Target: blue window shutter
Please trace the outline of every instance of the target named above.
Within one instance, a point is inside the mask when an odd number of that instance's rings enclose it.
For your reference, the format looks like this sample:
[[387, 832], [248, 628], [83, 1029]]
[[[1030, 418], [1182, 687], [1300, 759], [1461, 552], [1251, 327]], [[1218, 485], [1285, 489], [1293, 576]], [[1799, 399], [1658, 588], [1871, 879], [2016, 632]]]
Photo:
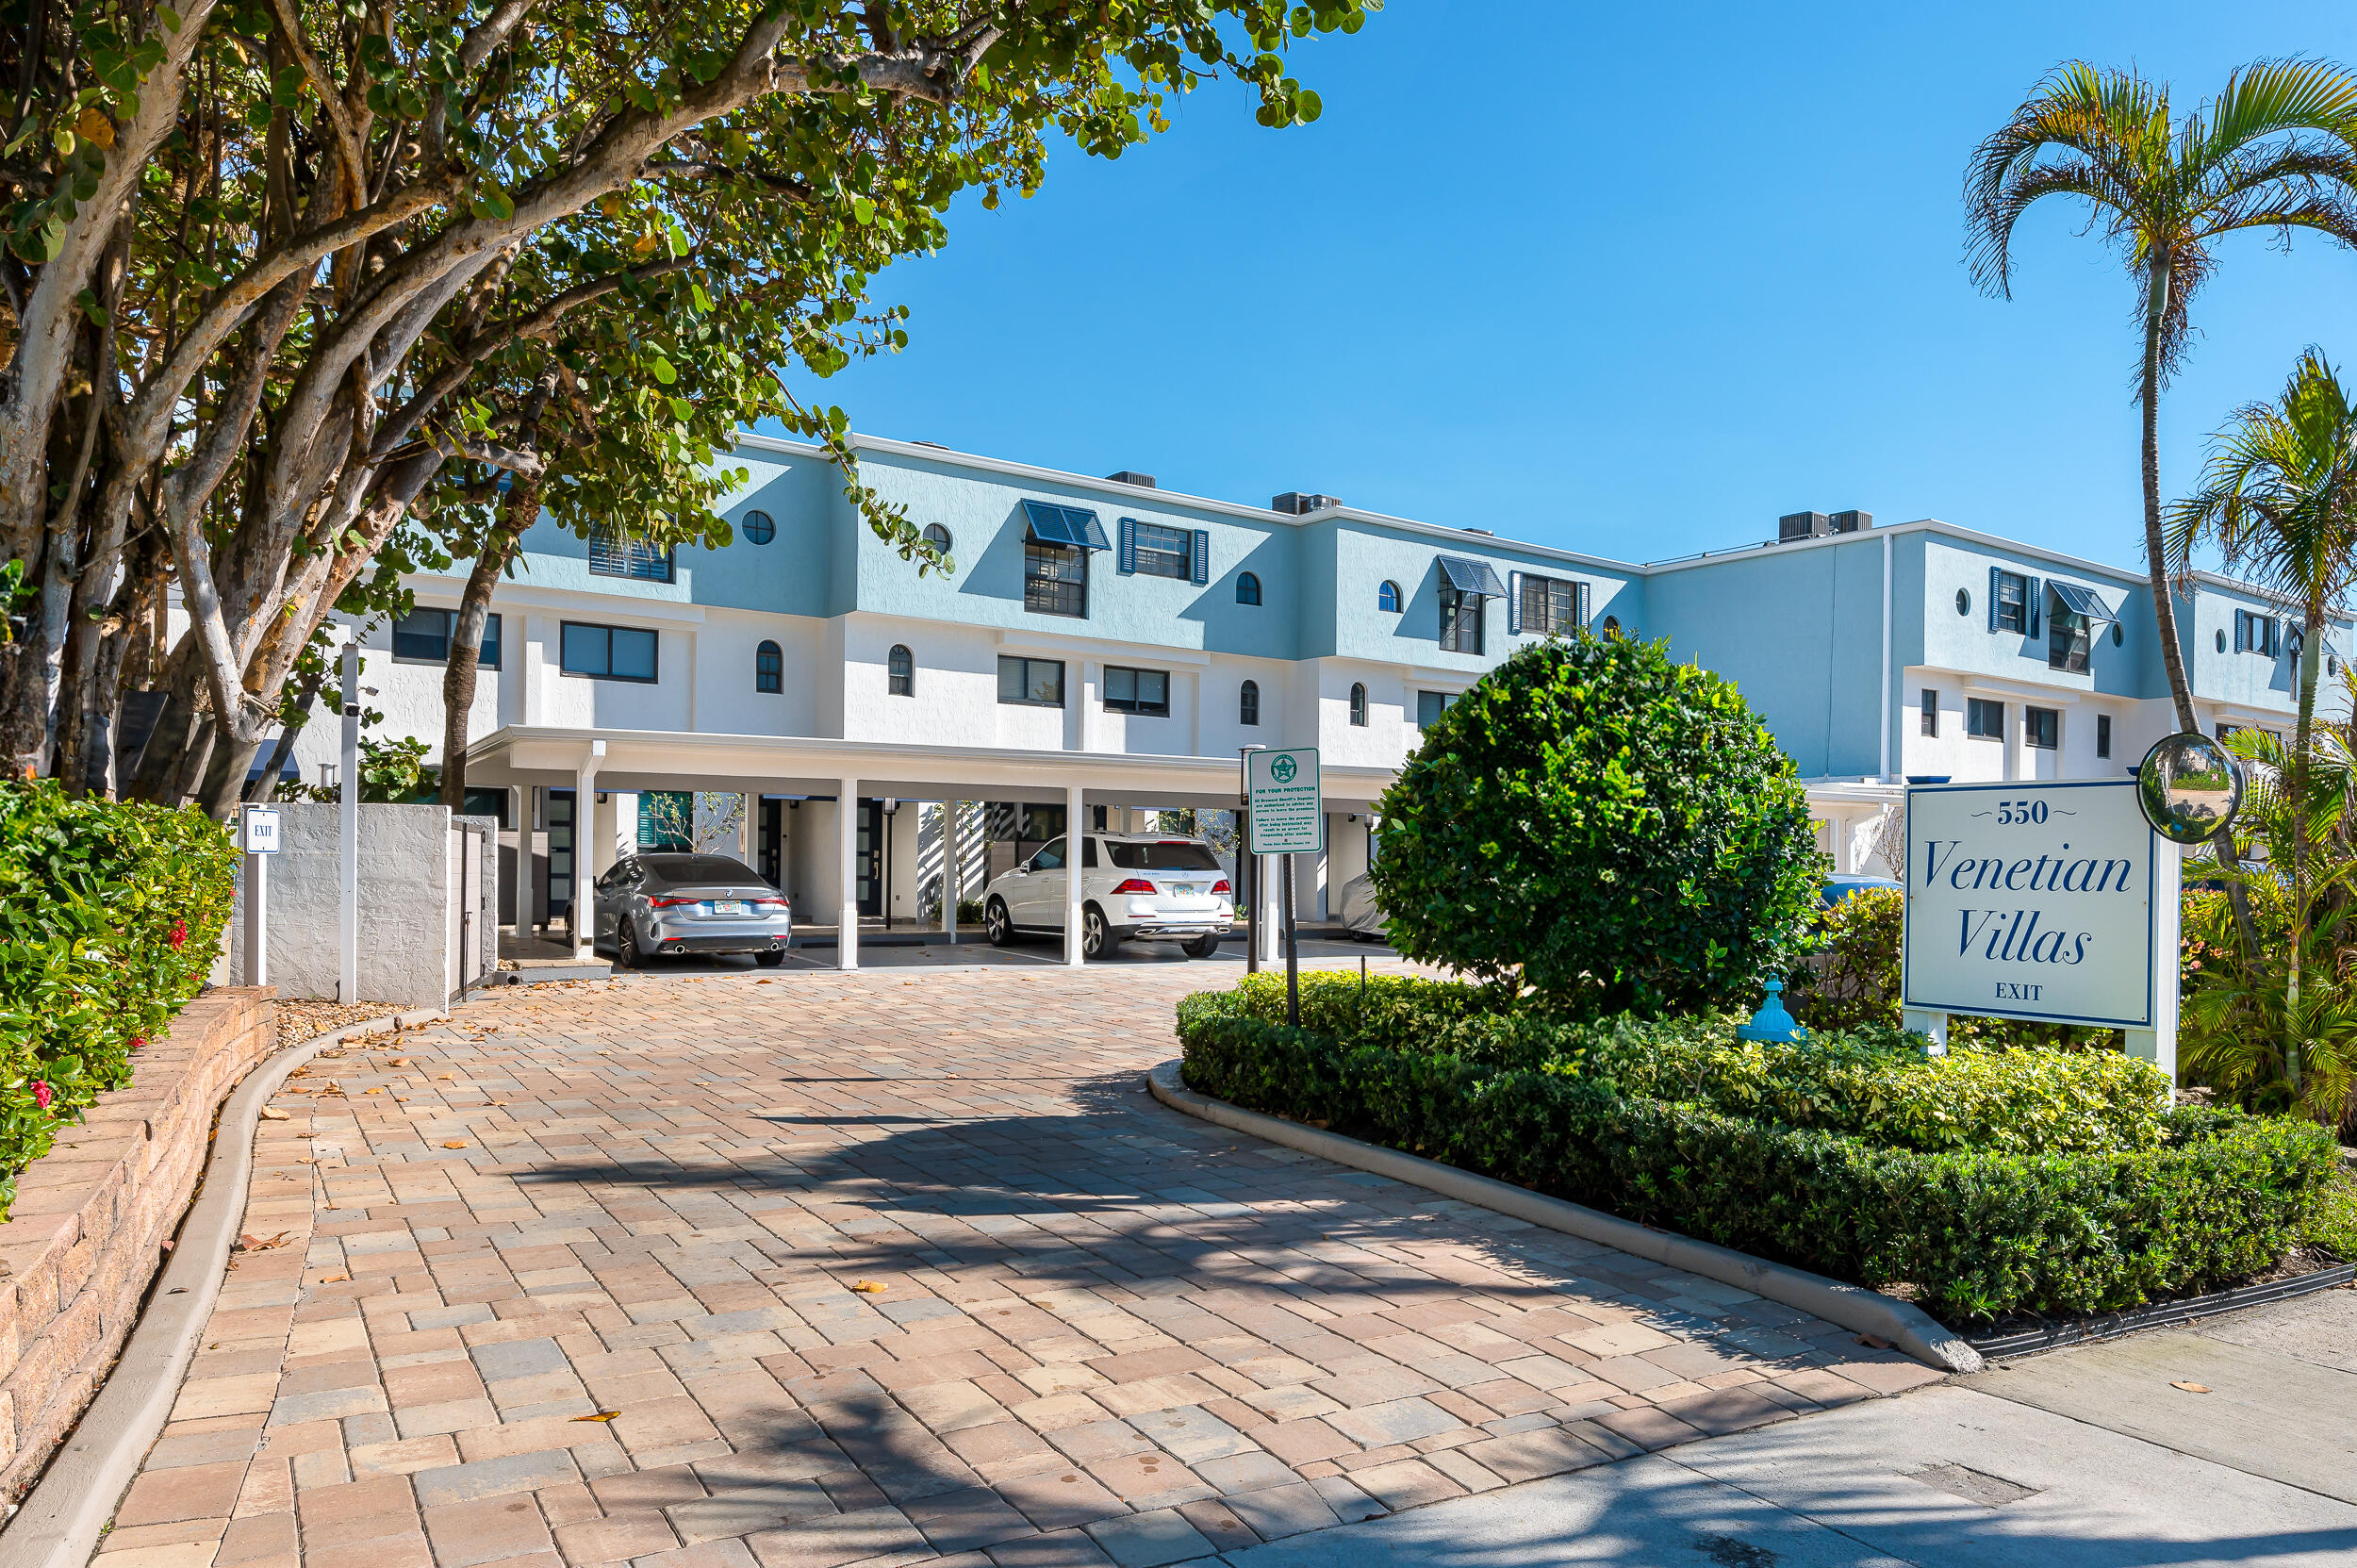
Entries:
[[1989, 571], [1987, 591], [1986, 619], [1987, 631], [1993, 633], [1999, 629], [1999, 591], [2002, 576], [2002, 569], [1992, 567]]
[[1208, 530], [1196, 529], [1193, 536], [1192, 580], [1196, 586], [1208, 584], [1210, 572], [1210, 536]]
[[1574, 619], [1576, 627], [1583, 628], [1589, 624], [1591, 615], [1591, 586], [1585, 580], [1575, 583]]
[[1508, 581], [1508, 615], [1509, 635], [1520, 635], [1522, 631], [1520, 607], [1521, 602], [1523, 574], [1518, 571], [1509, 571]]
[[2028, 634], [2033, 639], [2040, 635], [2040, 620], [2042, 608], [2043, 586], [2041, 579], [2032, 576], [2025, 578], [2025, 608]]
[[1121, 518], [1118, 522], [1117, 569], [1121, 574], [1132, 574], [1135, 569], [1135, 520], [1129, 518]]

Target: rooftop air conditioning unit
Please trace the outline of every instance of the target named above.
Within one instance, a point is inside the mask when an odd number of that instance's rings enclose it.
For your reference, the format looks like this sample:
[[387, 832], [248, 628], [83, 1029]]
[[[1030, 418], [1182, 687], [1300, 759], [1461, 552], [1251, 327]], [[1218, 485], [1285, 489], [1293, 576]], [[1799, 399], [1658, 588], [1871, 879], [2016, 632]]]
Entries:
[[1778, 542], [1789, 542], [1809, 538], [1825, 536], [1831, 530], [1831, 520], [1824, 514], [1812, 511], [1805, 511], [1782, 516], [1779, 520]]
[[1158, 484], [1154, 475], [1126, 470], [1116, 471], [1106, 476], [1110, 481], [1146, 488], [1156, 488]]
[[1831, 532], [1838, 534], [1847, 534], [1870, 530], [1873, 525], [1873, 518], [1871, 513], [1854, 509], [1837, 512], [1831, 515]]
[[1306, 515], [1328, 507], [1342, 505], [1340, 498], [1322, 494], [1303, 492], [1286, 492], [1273, 497], [1270, 504], [1273, 511], [1293, 515]]

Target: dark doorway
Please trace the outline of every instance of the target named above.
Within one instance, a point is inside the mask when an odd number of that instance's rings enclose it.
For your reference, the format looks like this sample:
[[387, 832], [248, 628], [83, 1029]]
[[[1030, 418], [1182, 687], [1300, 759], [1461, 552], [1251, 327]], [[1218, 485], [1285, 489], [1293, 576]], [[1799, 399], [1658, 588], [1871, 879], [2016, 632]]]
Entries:
[[771, 886], [783, 890], [783, 820], [786, 804], [785, 801], [756, 798], [758, 804], [756, 821], [757, 870]]
[[856, 909], [862, 917], [881, 917], [883, 913], [883, 868], [885, 820], [882, 799], [862, 798], [857, 803], [856, 876]]
[[545, 863], [547, 882], [541, 905], [551, 925], [559, 919], [569, 919], [574, 883], [575, 815], [576, 792], [569, 789], [549, 789], [546, 795], [547, 854]]

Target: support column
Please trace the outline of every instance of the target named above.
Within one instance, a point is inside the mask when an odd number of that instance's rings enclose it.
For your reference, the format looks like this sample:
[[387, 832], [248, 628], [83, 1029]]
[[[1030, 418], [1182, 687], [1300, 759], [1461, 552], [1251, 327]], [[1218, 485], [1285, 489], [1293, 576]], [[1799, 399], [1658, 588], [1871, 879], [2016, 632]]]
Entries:
[[537, 896], [535, 845], [540, 785], [519, 785], [514, 788], [517, 852], [516, 869], [515, 929], [519, 941], [530, 940], [535, 927]]
[[2153, 1029], [2123, 1031], [2125, 1054], [2152, 1062], [2170, 1081], [2169, 1104], [2177, 1082], [2177, 1036], [2179, 1021], [2178, 958], [2181, 947], [2183, 850], [2154, 834], [2152, 852], [2155, 857], [2153, 928], [2153, 989], [2151, 1006]]
[[838, 833], [840, 896], [838, 910], [838, 968], [847, 971], [858, 969], [859, 912], [858, 907], [857, 840], [859, 810], [859, 780], [848, 778], [838, 782]]
[[1064, 909], [1064, 963], [1075, 967], [1084, 964], [1080, 921], [1081, 917], [1083, 864], [1082, 842], [1088, 830], [1084, 818], [1084, 791], [1072, 785], [1065, 790], [1066, 850]]
[[595, 809], [596, 773], [604, 754], [605, 742], [592, 741], [576, 771], [573, 834], [574, 886], [570, 910], [571, 940], [577, 962], [592, 961], [595, 948], [596, 813]]
[[950, 945], [956, 945], [958, 938], [958, 905], [961, 895], [960, 879], [960, 858], [962, 851], [960, 814], [962, 802], [949, 799], [942, 803], [944, 816], [941, 836], [943, 858], [943, 886], [942, 927]]

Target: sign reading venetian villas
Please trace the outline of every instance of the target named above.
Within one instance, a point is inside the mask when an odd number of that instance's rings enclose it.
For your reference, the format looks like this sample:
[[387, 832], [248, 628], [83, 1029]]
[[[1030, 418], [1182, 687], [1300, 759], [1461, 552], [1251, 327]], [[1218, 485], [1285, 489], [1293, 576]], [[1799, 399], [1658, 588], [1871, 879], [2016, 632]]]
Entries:
[[1325, 850], [1325, 826], [1318, 751], [1314, 747], [1284, 750], [1257, 750], [1246, 752], [1246, 791], [1249, 809], [1249, 852], [1257, 854], [1316, 853]]
[[2138, 1029], [2154, 1028], [2155, 952], [2153, 909], [2157, 854], [2164, 849], [2138, 807], [2134, 780], [1923, 785], [1909, 788], [1903, 996], [1906, 1009]]

